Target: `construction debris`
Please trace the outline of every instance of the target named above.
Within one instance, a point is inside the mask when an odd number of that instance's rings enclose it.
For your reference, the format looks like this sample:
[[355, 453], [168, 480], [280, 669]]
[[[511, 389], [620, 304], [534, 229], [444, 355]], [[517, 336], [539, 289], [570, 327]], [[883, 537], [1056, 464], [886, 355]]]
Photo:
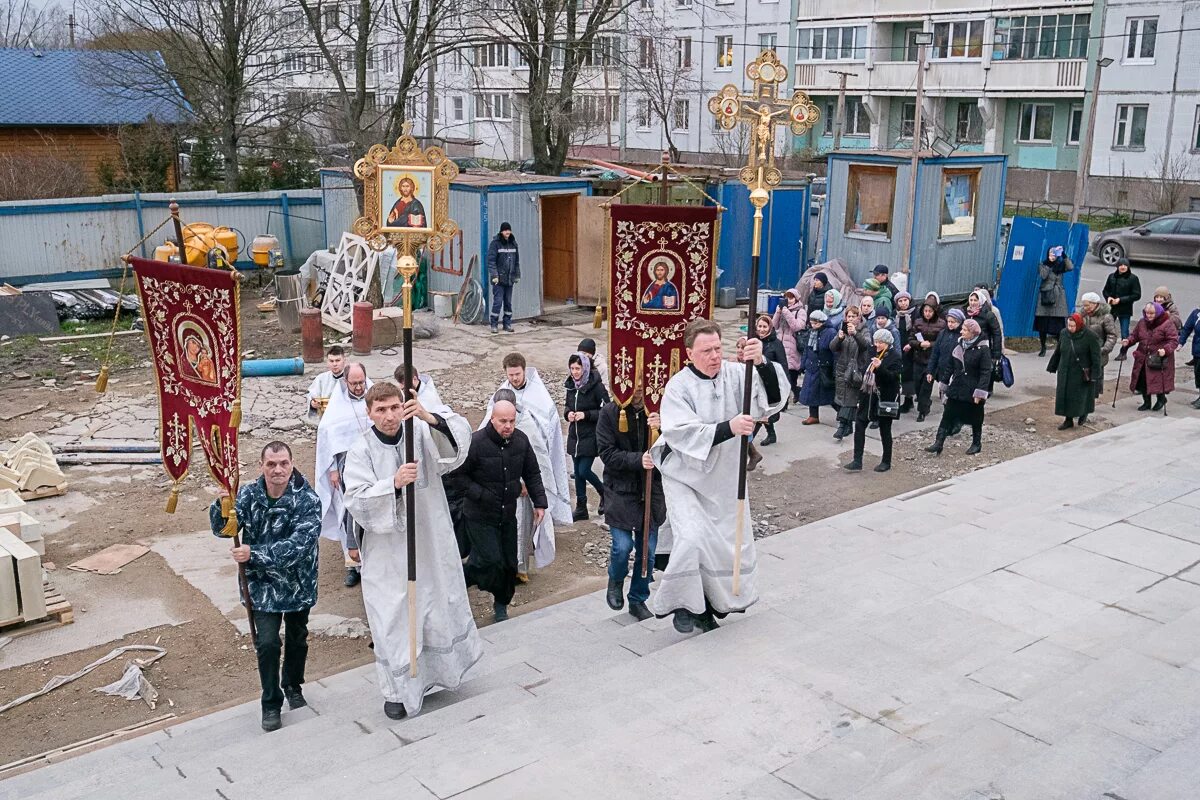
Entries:
[[128, 652], [151, 652], [157, 654], [147, 659], [135, 659], [133, 663], [145, 668], [164, 656], [167, 652], [164, 648], [150, 645], [128, 645], [112, 650], [106, 655], [87, 665], [71, 675], [65, 676], [59, 675], [52, 678], [39, 690], [17, 698], [0, 707], [0, 714], [36, 698], [47, 694], [55, 689], [72, 682], [88, 674], [96, 668], [113, 660]]
[[68, 569], [81, 572], [91, 572], [102, 575], [114, 575], [120, 573], [121, 568], [149, 552], [149, 548], [141, 545], [129, 544], [114, 544], [94, 554], [69, 565]]
[[26, 500], [64, 494], [67, 490], [66, 479], [57, 462], [50, 446], [32, 433], [27, 433], [0, 456], [0, 489], [12, 489]]
[[127, 663], [123, 676], [118, 680], [106, 686], [93, 689], [92, 691], [123, 698], [127, 700], [143, 699], [151, 710], [155, 709], [158, 696], [158, 691], [143, 674], [142, 668], [136, 660]]

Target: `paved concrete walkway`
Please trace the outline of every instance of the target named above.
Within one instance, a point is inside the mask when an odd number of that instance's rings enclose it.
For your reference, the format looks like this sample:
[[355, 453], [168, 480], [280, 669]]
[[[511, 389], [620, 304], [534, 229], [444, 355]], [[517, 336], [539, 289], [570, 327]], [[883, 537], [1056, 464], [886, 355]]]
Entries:
[[282, 732], [262, 734], [253, 702], [0, 782], [0, 799], [175, 798], [380, 798], [744, 798], [748, 800], [1193, 800], [1200, 773], [1200, 420], [1156, 416], [759, 541], [763, 602], [709, 634], [680, 637], [665, 619], [636, 625], [591, 595], [484, 629], [488, 653], [464, 691], [433, 696], [420, 717], [393, 724], [384, 717], [370, 667], [343, 673], [305, 687], [311, 708], [286, 714]]

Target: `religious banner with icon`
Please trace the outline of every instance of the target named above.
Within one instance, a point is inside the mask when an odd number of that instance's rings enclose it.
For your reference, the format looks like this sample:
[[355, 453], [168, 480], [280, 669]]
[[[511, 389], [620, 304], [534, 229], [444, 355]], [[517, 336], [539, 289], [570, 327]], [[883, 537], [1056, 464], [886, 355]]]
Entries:
[[611, 395], [622, 408], [629, 403], [639, 385], [643, 390], [646, 409], [657, 412], [667, 381], [686, 361], [682, 337], [687, 324], [695, 318], [711, 318], [714, 296], [718, 209], [712, 206], [671, 206], [618, 204], [611, 207], [610, 238], [610, 317], [609, 340]]
[[160, 446], [164, 469], [174, 482], [168, 510], [173, 510], [180, 484], [189, 470], [193, 431], [200, 441], [213, 479], [232, 496], [236, 496], [239, 480], [237, 436], [240, 423], [240, 377], [239, 286], [234, 272], [131, 257], [156, 374], [160, 408]]

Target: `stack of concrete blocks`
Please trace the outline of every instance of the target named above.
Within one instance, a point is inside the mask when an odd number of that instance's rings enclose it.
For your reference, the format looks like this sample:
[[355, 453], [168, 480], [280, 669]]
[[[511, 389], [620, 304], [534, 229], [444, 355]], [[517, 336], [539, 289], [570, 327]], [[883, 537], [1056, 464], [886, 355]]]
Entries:
[[28, 499], [65, 493], [67, 487], [65, 476], [59, 467], [50, 446], [31, 433], [27, 433], [0, 456], [0, 489], [12, 489]]
[[0, 493], [0, 625], [39, 620], [47, 616], [41, 558], [44, 554], [44, 541], [40, 531], [40, 523], [25, 511], [25, 503], [16, 492], [10, 489], [2, 489]]

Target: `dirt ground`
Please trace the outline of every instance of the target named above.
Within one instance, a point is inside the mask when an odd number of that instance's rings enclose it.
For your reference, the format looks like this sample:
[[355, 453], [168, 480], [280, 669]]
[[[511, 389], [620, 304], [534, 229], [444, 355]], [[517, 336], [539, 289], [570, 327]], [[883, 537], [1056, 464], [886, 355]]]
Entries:
[[[0, 670], [0, 703], [38, 689], [54, 675], [68, 674], [122, 644], [157, 643], [169, 653], [146, 672], [161, 694], [158, 708], [96, 694], [92, 689], [118, 679], [125, 663], [118, 658], [80, 680], [4, 714], [0, 765], [171, 712], [184, 717], [257, 696], [256, 661], [247, 641], [200, 592], [175, 573], [162, 558], [152, 551], [108, 579], [124, 581], [133, 596], [166, 595], [185, 623], [148, 629], [113, 642], [33, 664]], [[970, 438], [966, 432], [950, 442], [940, 459], [920, 451], [928, 437], [914, 433], [897, 438], [894, 469], [883, 476], [870, 472], [871, 456], [863, 473], [847, 473], [822, 460], [798, 461], [780, 475], [751, 474], [754, 512], [764, 522], [757, 535], [770, 535], [1090, 433], [1097, 428], [1058, 432], [1050, 396], [987, 416], [983, 454], [972, 458], [962, 454]], [[166, 478], [150, 486], [92, 480], [86, 491], [97, 502], [82, 519], [46, 538], [47, 559], [63, 567], [108, 545], [206, 529], [208, 503], [215, 495], [208, 478], [195, 468], [184, 486], [184, 500], [174, 517], [163, 514]], [[78, 412], [90, 409], [96, 398], [92, 385], [104, 340], [53, 345], [21, 340], [0, 350], [0, 420], [0, 441], [50, 427], [46, 411]], [[604, 587], [608, 535], [593, 519], [557, 533], [557, 560], [518, 589], [511, 612], [518, 614]], [[317, 611], [364, 619], [360, 590], [344, 588], [342, 556], [337, 544], [322, 540]], [[306, 677], [311, 680], [372, 660], [365, 639], [312, 637]], [[262, 358], [294, 356], [296, 340], [244, 301], [243, 348]], [[111, 386], [144, 384], [149, 393], [153, 377], [143, 336], [116, 338]], [[491, 623], [490, 596], [471, 590], [472, 607], [480, 626]], [[448, 387], [480, 381], [476, 369], [463, 369], [437, 379]], [[314, 439], [308, 434], [295, 443], [297, 464], [312, 464]], [[254, 452], [265, 442], [243, 437], [243, 452]], [[260, 290], [251, 281], [243, 299], [257, 301]], [[45, 402], [48, 409], [12, 417]], [[471, 422], [479, 422], [479, 410], [466, 412]], [[811, 435], [830, 435], [823, 426]]]

